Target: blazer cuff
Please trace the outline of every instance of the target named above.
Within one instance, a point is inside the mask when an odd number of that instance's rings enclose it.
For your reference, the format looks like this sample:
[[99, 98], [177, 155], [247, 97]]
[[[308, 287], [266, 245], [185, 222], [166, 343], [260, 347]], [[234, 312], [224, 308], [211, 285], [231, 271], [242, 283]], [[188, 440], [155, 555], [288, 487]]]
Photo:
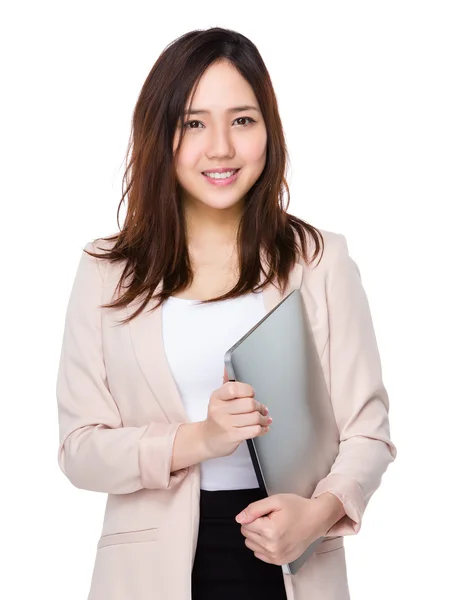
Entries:
[[183, 468], [171, 473], [171, 468], [174, 440], [178, 429], [182, 423], [168, 424], [169, 423], [151, 422], [147, 427], [143, 436], [140, 440], [139, 449], [139, 465], [142, 487], [149, 489], [170, 489], [180, 483], [188, 475], [188, 467]]
[[365, 503], [362, 490], [358, 482], [351, 478], [340, 474], [330, 474], [318, 483], [312, 497], [315, 498], [324, 493], [329, 492], [335, 495], [342, 503], [346, 513], [339, 521], [332, 526], [326, 534], [326, 536], [339, 536], [357, 534], [361, 526], [361, 521], [365, 508]]

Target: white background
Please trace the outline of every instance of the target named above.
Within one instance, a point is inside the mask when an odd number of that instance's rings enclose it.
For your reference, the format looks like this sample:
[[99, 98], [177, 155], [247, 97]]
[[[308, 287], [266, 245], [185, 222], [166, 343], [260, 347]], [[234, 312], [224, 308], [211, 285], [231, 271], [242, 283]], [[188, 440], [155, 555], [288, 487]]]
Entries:
[[0, 597], [84, 600], [87, 595], [106, 496], [74, 488], [60, 471], [57, 463], [58, 435], [55, 384], [67, 301], [82, 247], [91, 239], [115, 232], [123, 162], [130, 129], [131, 114], [144, 79], [166, 45], [189, 30], [220, 26], [238, 30], [256, 43], [272, 76], [291, 157], [289, 211], [324, 229], [343, 233], [358, 265], [371, 306], [390, 402], [392, 437], [399, 455], [385, 474], [381, 486], [369, 503], [360, 533], [345, 540], [352, 599], [465, 598], [464, 500], [465, 336], [465, 274], [464, 221], [466, 138], [466, 31], [465, 3], [448, 1], [286, 2], [280, 5], [254, 2], [94, 2], [17, 2], [2, 10], [2, 90], [1, 100], [2, 194], [2, 326], [1, 529], [3, 557]]

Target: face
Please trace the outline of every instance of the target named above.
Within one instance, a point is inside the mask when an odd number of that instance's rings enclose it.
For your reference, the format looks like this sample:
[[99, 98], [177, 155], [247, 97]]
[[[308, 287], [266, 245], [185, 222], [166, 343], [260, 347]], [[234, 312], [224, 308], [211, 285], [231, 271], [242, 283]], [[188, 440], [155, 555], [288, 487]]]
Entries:
[[[174, 139], [174, 149], [178, 143], [180, 127], [186, 128], [176, 167], [177, 178], [182, 190], [183, 201], [195, 208], [237, 210], [241, 208], [246, 194], [262, 173], [266, 160], [266, 145], [267, 137], [265, 124], [255, 95], [250, 85], [228, 61], [222, 60], [221, 62], [211, 65], [202, 76], [192, 101], [191, 114], [184, 115], [184, 123], [180, 124]], [[221, 168], [240, 170], [226, 180], [210, 179], [204, 172]], [[242, 110], [230, 110], [245, 105], [256, 107]]]

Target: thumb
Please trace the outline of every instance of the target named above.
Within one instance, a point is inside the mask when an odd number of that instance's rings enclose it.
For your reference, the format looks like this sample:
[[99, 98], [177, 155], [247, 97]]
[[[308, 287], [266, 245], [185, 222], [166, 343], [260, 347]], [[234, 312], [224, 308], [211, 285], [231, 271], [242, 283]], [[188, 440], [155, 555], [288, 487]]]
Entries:
[[273, 496], [271, 496], [250, 504], [250, 505], [243, 510], [236, 518], [236, 521], [243, 524], [250, 523], [256, 519], [263, 516], [268, 514], [279, 508], [276, 503]]
[[228, 373], [227, 375], [226, 367], [224, 367], [223, 384], [227, 383], [229, 380]]

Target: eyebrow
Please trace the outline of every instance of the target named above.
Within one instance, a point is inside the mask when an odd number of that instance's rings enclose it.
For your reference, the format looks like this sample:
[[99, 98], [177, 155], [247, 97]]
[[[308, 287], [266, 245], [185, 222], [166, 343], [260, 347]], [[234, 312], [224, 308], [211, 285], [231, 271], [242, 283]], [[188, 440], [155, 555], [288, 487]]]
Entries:
[[[231, 114], [250, 110], [254, 110], [258, 112], [260, 111], [257, 107], [250, 105], [243, 105], [241, 106], [234, 107], [227, 109], [227, 112]], [[210, 114], [210, 111], [203, 109], [192, 109], [189, 111], [183, 111], [185, 116], [189, 115], [193, 115]]]

